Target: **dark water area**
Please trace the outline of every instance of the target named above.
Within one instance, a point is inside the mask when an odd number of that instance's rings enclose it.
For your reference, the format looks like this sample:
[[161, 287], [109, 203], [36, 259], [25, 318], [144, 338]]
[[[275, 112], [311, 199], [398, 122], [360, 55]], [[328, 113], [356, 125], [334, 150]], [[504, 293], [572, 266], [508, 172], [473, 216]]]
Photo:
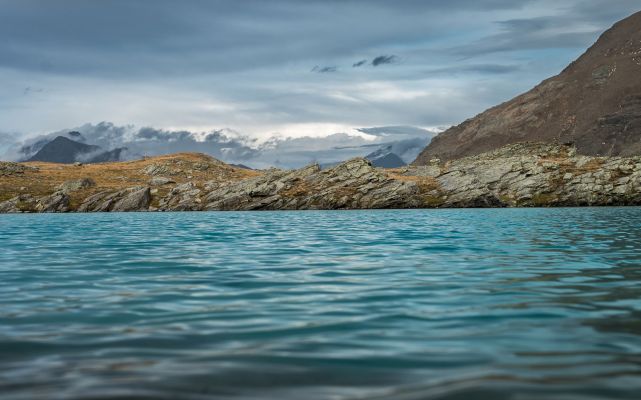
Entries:
[[0, 215], [0, 399], [260, 399], [639, 399], [641, 395], [641, 208], [570, 209], [440, 210], [395, 211]]

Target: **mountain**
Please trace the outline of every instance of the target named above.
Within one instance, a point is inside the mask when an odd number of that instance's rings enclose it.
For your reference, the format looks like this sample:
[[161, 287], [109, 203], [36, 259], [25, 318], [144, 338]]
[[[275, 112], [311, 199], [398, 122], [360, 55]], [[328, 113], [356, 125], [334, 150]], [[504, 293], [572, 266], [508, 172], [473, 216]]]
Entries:
[[27, 161], [39, 161], [59, 163], [72, 163], [76, 161], [79, 156], [96, 152], [101, 150], [100, 146], [89, 145], [74, 141], [63, 136], [59, 136], [46, 144], [34, 155]]
[[444, 161], [482, 153], [509, 144], [528, 141], [573, 144], [581, 155], [624, 156], [641, 154], [641, 11], [619, 22], [603, 34], [590, 49], [558, 75], [543, 82], [532, 90], [445, 131], [434, 138], [413, 163], [417, 165], [427, 165], [431, 159], [437, 158]]
[[253, 170], [253, 168], [251, 168], [243, 164], [235, 164], [231, 163], [233, 164], [229, 164], [230, 166], [242, 169], [249, 170]]
[[93, 163], [119, 161], [121, 154], [126, 148], [120, 148], [109, 151], [102, 151], [101, 147], [82, 143], [69, 139], [63, 136], [59, 136], [42, 146], [38, 152], [26, 161], [38, 161], [69, 164], [78, 161], [82, 161], [86, 163]]
[[371, 162], [373, 166], [383, 168], [398, 168], [407, 165], [407, 163], [397, 155], [392, 152], [392, 146], [386, 146], [364, 157]]

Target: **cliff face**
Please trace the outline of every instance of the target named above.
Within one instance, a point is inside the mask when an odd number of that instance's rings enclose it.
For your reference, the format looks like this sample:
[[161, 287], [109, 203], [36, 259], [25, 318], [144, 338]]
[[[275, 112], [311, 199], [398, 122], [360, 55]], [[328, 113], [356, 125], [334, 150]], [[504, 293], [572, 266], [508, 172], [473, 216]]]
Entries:
[[561, 74], [543, 82], [532, 90], [510, 101], [493, 108], [438, 135], [415, 160], [414, 165], [427, 165], [431, 159], [449, 160], [479, 154], [499, 148], [507, 144], [530, 141], [552, 143], [573, 143], [580, 154], [602, 156], [641, 155], [641, 11], [616, 24], [601, 36], [589, 50], [564, 70]]
[[506, 146], [491, 152], [455, 160], [440, 165], [414, 166], [407, 169], [405, 175], [430, 177], [436, 182], [435, 189], [429, 193], [432, 205], [439, 207], [528, 207], [575, 206], [641, 205], [641, 157], [596, 157], [577, 155], [576, 148], [542, 143], [520, 143]]
[[44, 163], [0, 163], [0, 212], [73, 212], [247, 210], [291, 210], [470, 207], [641, 205], [641, 157], [595, 157], [576, 155], [576, 148], [547, 144], [525, 143], [511, 145], [480, 155], [441, 163], [392, 169], [375, 168], [367, 159], [357, 158], [323, 171], [317, 164], [297, 170], [250, 171], [232, 167], [205, 155], [182, 154], [137, 161], [74, 166]]

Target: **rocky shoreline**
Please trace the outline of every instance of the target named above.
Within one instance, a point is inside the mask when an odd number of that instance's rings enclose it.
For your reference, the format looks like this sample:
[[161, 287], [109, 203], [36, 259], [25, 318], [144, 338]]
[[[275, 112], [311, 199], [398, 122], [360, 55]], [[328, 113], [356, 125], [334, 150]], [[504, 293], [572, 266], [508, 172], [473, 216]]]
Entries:
[[[64, 167], [26, 163], [0, 163], [0, 176], [0, 213], [40, 212], [101, 212], [168, 211], [259, 210], [304, 210], [493, 207], [609, 206], [628, 205], [641, 205], [641, 157], [594, 157], [578, 155], [573, 147], [545, 144], [522, 143], [510, 145], [488, 153], [442, 163], [432, 159], [427, 166], [410, 166], [399, 169], [377, 169], [361, 157], [323, 171], [317, 164], [296, 170], [242, 171], [207, 156], [196, 154], [178, 155], [127, 163], [111, 163]], [[42, 186], [30, 191], [29, 182], [59, 181], [65, 174], [86, 175], [78, 179], [65, 180], [50, 188]], [[113, 172], [109, 181], [103, 176], [107, 170]], [[48, 171], [59, 171], [55, 179], [48, 175]], [[20, 193], [8, 193], [10, 189], [20, 187]], [[127, 182], [137, 183], [128, 187]]]

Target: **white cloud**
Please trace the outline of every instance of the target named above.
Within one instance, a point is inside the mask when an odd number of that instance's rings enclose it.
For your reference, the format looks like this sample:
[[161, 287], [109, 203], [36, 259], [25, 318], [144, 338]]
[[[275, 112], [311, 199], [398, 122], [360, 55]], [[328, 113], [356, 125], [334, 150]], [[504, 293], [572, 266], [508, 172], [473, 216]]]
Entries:
[[[386, 127], [345, 130], [339, 133], [327, 134], [331, 129], [346, 128], [342, 126], [327, 124], [291, 127], [296, 136], [284, 133], [256, 138], [227, 129], [194, 132], [185, 130], [173, 131], [150, 128], [137, 128], [131, 125], [121, 126], [104, 122], [97, 124], [85, 124], [75, 128], [58, 131], [28, 139], [20, 143], [11, 141], [9, 136], [0, 136], [0, 148], [5, 141], [10, 152], [3, 157], [16, 160], [29, 158], [49, 141], [58, 136], [66, 136], [73, 140], [99, 146], [104, 150], [111, 150], [117, 148], [128, 148], [122, 155], [127, 158], [136, 158], [178, 152], [199, 152], [206, 153], [229, 163], [240, 163], [256, 168], [266, 168], [274, 166], [282, 168], [297, 168], [315, 162], [323, 164], [339, 162], [353, 157], [364, 156], [383, 146], [392, 148], [409, 163], [424, 146], [435, 133], [423, 129], [412, 127]], [[68, 133], [73, 131], [80, 132], [80, 135]]]

